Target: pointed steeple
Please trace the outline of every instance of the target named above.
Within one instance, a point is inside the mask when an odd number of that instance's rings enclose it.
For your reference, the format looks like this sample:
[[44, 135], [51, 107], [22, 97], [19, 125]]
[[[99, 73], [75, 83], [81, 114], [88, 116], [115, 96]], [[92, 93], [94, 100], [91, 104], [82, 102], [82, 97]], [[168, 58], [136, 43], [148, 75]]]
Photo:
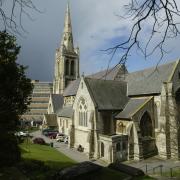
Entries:
[[73, 42], [73, 38], [71, 20], [70, 13], [69, 2], [67, 5], [67, 9], [65, 14], [64, 31], [62, 35], [62, 38], [60, 46], [57, 50], [56, 52], [55, 59], [55, 68], [53, 86], [53, 93], [58, 94], [62, 94], [69, 83], [70, 83], [78, 78], [79, 78], [79, 55], [80, 53], [79, 48], [74, 48]]
[[68, 2], [65, 16], [64, 29], [63, 35], [61, 43], [62, 47], [64, 45], [67, 51], [73, 51], [74, 49], [73, 41], [72, 28], [71, 22], [70, 11], [69, 2]]

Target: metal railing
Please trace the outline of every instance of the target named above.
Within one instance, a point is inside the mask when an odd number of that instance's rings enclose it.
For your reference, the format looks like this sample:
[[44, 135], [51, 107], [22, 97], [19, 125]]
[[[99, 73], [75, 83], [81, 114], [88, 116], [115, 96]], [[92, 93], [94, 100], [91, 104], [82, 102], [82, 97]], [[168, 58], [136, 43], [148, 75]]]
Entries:
[[[148, 168], [148, 164], [146, 164], [140, 167], [137, 167], [142, 170], [143, 170], [145, 174], [150, 174], [148, 175], [153, 174], [157, 174], [161, 176], [166, 176], [173, 178], [171, 177], [175, 177], [174, 174], [176, 171], [177, 173], [177, 168], [180, 169], [180, 166], [176, 166], [169, 168], [168, 168], [163, 165], [162, 164], [154, 167]], [[165, 172], [165, 168], [169, 170], [167, 170]], [[169, 173], [169, 176], [168, 175]]]

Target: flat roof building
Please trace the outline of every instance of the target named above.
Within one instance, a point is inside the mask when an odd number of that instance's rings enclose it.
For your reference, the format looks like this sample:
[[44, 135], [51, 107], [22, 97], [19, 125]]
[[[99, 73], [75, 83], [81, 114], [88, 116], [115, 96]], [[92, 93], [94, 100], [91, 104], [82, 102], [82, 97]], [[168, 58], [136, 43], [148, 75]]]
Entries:
[[21, 117], [23, 124], [29, 124], [33, 125], [37, 124], [41, 124], [43, 119], [43, 115], [46, 113], [47, 113], [49, 99], [52, 92], [52, 83], [50, 82], [42, 82], [37, 80], [33, 80], [32, 82], [34, 86], [33, 92], [32, 95], [32, 100], [29, 106], [29, 111], [28, 111]]

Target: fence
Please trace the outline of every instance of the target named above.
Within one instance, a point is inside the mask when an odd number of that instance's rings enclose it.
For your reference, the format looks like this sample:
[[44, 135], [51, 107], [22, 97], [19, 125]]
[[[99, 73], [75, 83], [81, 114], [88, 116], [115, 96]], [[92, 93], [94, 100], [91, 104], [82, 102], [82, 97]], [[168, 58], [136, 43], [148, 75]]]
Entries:
[[151, 165], [145, 164], [147, 165], [144, 165], [140, 167], [137, 167], [142, 170], [143, 170], [145, 174], [150, 174], [148, 175], [152, 174], [150, 175], [155, 174], [157, 174], [161, 176], [167, 176], [173, 178], [171, 177], [176, 177], [176, 176], [179, 172], [179, 177], [180, 175], [180, 166], [176, 166], [169, 168], [168, 168], [163, 165], [162, 164], [154, 167], [149, 166]]

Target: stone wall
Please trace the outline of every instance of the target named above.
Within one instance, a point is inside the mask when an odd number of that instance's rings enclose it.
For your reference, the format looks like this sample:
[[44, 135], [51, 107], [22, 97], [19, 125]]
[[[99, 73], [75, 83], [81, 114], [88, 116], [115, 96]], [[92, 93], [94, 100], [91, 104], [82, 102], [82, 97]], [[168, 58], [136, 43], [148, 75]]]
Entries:
[[[80, 145], [84, 148], [84, 152], [88, 153], [87, 154], [92, 156], [91, 148], [92, 149], [94, 149], [93, 156], [99, 157], [98, 156], [97, 133], [96, 114], [94, 103], [92, 100], [85, 83], [83, 78], [82, 77], [77, 94], [74, 103], [73, 107], [74, 111], [74, 119], [73, 124], [75, 128], [74, 135], [74, 139], [75, 139], [74, 143], [74, 147], [76, 148]], [[79, 124], [79, 113], [78, 106], [81, 98], [85, 99], [87, 106], [87, 127], [81, 126]], [[92, 129], [93, 131], [93, 136], [92, 135]], [[94, 138], [93, 140], [91, 139], [92, 137]], [[94, 148], [90, 147], [93, 146]], [[94, 144], [91, 143], [93, 142]]]
[[58, 124], [59, 132], [63, 133], [68, 136], [70, 135], [70, 129], [72, 125], [72, 119], [71, 118], [59, 117], [57, 119]]

